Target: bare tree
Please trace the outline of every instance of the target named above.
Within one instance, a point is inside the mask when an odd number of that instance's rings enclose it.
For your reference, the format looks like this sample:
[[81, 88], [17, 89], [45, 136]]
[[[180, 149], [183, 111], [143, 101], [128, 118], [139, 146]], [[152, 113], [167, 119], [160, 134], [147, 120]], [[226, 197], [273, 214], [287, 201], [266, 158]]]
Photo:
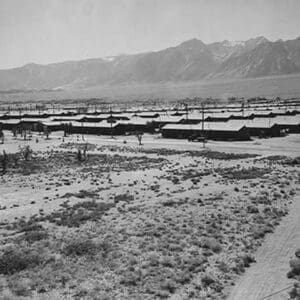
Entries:
[[21, 133], [21, 137], [25, 138], [23, 139], [26, 140], [27, 136], [27, 130], [25, 126], [21, 126], [20, 129]]
[[80, 163], [82, 160], [82, 154], [80, 149], [78, 149], [77, 155], [77, 159]]
[[138, 140], [140, 146], [141, 144], [142, 146], [142, 142], [143, 132], [136, 132], [136, 134], [135, 134]]
[[63, 133], [64, 131], [63, 137], [67, 137], [68, 131], [68, 124], [63, 124]]
[[43, 130], [44, 128], [44, 136], [45, 134], [47, 141], [49, 139], [50, 131], [47, 126], [44, 126]]
[[64, 134], [63, 136], [66, 137], [72, 132], [72, 123], [70, 122], [68, 123], [64, 123], [62, 126]]
[[14, 137], [15, 137], [16, 139], [17, 135], [18, 132], [16, 127], [13, 127], [12, 132]]

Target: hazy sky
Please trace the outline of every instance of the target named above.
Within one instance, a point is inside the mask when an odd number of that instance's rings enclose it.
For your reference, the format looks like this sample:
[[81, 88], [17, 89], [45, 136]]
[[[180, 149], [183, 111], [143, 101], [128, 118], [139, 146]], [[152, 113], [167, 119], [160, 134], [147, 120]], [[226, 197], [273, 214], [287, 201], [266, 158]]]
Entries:
[[153, 50], [157, 50], [176, 45], [188, 39], [197, 38], [207, 43], [226, 39], [233, 40], [243, 40], [262, 35], [272, 40], [281, 39], [292, 39], [300, 36], [300, 0], [0, 0], [0, 68], [8, 68], [32, 62], [39, 63], [47, 63], [113, 55], [124, 53], [133, 53]]

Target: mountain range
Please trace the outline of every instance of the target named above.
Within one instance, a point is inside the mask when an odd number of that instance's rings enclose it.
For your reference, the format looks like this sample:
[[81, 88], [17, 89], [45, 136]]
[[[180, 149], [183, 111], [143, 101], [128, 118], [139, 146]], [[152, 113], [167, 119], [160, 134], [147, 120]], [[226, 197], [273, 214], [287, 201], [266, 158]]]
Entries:
[[15, 89], [27, 90], [58, 89], [79, 89], [97, 86], [110, 86], [120, 85], [196, 81], [217, 79], [252, 78], [300, 73], [300, 38], [285, 41], [279, 40], [272, 42], [262, 36], [245, 41], [232, 42], [227, 40], [206, 44], [197, 39], [188, 40], [177, 46], [168, 48], [160, 51], [110, 57], [90, 59], [78, 61], [70, 61], [43, 65], [31, 63], [17, 68], [0, 70], [0, 90], [5, 91]]

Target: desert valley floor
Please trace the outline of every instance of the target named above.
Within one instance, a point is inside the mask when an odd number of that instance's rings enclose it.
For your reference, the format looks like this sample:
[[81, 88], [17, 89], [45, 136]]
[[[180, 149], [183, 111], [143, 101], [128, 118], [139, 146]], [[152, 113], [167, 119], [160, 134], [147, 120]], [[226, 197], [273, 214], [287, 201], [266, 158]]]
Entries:
[[[33, 136], [31, 140], [24, 141], [7, 133], [6, 143], [0, 146], [0, 153], [4, 150], [13, 158], [5, 173], [0, 176], [0, 236], [1, 248], [0, 271], [1, 299], [219, 299], [242, 300], [261, 299], [294, 283], [285, 276], [289, 270], [289, 262], [300, 242], [299, 154], [300, 150], [300, 136], [296, 134], [284, 137], [243, 142], [208, 142], [204, 150], [201, 143], [143, 137], [142, 147], [133, 136], [113, 139], [90, 136], [71, 136], [64, 138], [59, 131], [48, 140], [40, 136]], [[27, 161], [19, 148], [29, 145], [33, 151]], [[288, 299], [288, 289], [267, 299]], [[78, 160], [78, 150], [87, 147], [87, 155]]]

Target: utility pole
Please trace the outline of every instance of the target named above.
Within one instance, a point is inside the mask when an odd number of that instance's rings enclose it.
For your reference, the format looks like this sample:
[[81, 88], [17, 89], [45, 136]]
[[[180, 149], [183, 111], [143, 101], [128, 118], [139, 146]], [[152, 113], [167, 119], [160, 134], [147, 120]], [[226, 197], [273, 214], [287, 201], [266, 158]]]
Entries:
[[183, 104], [185, 105], [186, 115], [186, 120], [188, 124], [188, 104], [186, 103], [187, 104]]
[[111, 137], [113, 140], [113, 130], [112, 126], [113, 118], [112, 113], [112, 109], [110, 106], [110, 115], [109, 120], [110, 118], [110, 125]]
[[242, 115], [244, 118], [244, 102], [242, 102]]
[[84, 126], [83, 121], [81, 121], [82, 133], [82, 140], [84, 140]]
[[204, 104], [202, 101], [201, 105], [202, 111], [202, 132], [203, 144], [203, 148], [205, 148], [205, 142], [204, 127]]

